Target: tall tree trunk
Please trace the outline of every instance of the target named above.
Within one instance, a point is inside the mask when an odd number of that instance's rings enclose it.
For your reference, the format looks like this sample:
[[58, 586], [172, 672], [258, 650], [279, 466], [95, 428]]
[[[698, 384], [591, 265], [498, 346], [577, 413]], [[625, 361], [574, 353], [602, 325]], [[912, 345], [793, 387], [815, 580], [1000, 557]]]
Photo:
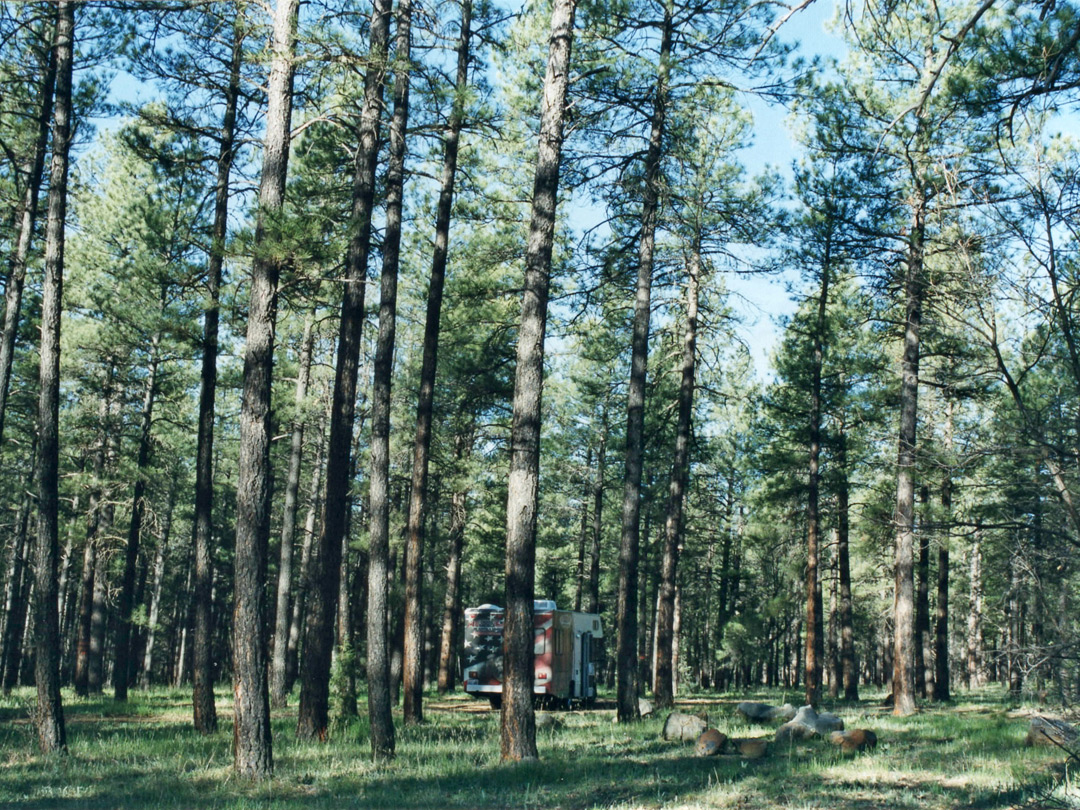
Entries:
[[[83, 570], [80, 583], [75, 645], [76, 657], [73, 674], [73, 685], [76, 695], [84, 697], [88, 695], [89, 654], [94, 578], [98, 553], [98, 541], [89, 531], [84, 548]], [[96, 528], [97, 506], [95, 500], [91, 500], [91, 518]]]
[[146, 508], [145, 497], [152, 436], [152, 415], [157, 392], [161, 334], [157, 333], [152, 338], [140, 420], [140, 437], [137, 454], [131, 514], [126, 547], [124, 572], [117, 610], [118, 619], [113, 684], [115, 701], [126, 701], [131, 677], [131, 661], [133, 657], [131, 648], [132, 616], [135, 606], [136, 568], [140, 549], [142, 526]]
[[982, 610], [983, 595], [981, 569], [981, 529], [976, 527], [971, 548], [969, 552], [969, 607], [966, 642], [966, 675], [968, 688], [974, 688], [983, 685], [982, 661], [983, 643]]
[[153, 569], [153, 585], [149, 609], [147, 635], [142, 670], [139, 683], [142, 690], [150, 687], [157, 626], [159, 620], [165, 568], [165, 559], [170, 537], [177, 483], [175, 476], [170, 486], [168, 503], [156, 552]]
[[[372, 390], [372, 411], [369, 556], [372, 572], [377, 566], [377, 557], [385, 556], [389, 548], [390, 446], [391, 389], [396, 328], [397, 289], [399, 265], [409, 92], [412, 0], [398, 0], [395, 37], [393, 111], [389, 128], [389, 155], [386, 185], [386, 220], [380, 281], [380, 305]], [[383, 576], [369, 579], [368, 608], [368, 667], [370, 735], [373, 759], [390, 759], [394, 754], [395, 746], [390, 679], [382, 661], [386, 656], [386, 638], [378, 630], [384, 626], [387, 607], [387, 581]], [[420, 699], [422, 673], [413, 671], [414, 681], [406, 697], [405, 717], [407, 722], [418, 723], [422, 718]], [[406, 604], [419, 608], [419, 554], [415, 554], [415, 576], [409, 570], [408, 550], [402, 561], [406, 584]], [[411, 655], [417, 670], [419, 663], [419, 650], [414, 648]], [[420, 615], [415, 615], [412, 624], [418, 634], [420, 626]], [[419, 646], [419, 636], [413, 640]]]
[[641, 483], [644, 455], [644, 413], [656, 224], [659, 206], [661, 161], [669, 95], [668, 77], [673, 35], [673, 23], [670, 5], [665, 6], [648, 147], [645, 159], [641, 229], [631, 345], [631, 369], [627, 398], [627, 442], [620, 544], [617, 610], [617, 718], [620, 723], [639, 719], [637, 669], [637, 636], [639, 631], [634, 608], [638, 594], [638, 561], [640, 530]]
[[543, 87], [538, 153], [532, 200], [531, 219], [525, 259], [525, 276], [517, 349], [507, 504], [506, 577], [506, 604], [504, 616], [504, 675], [500, 743], [502, 761], [537, 759], [533, 705], [534, 653], [533, 611], [544, 346], [559, 177], [576, 0], [555, 0], [552, 11], [548, 61]]
[[[308, 594], [297, 735], [302, 740], [325, 740], [328, 720], [330, 675], [334, 636], [334, 616], [339, 585], [341, 540], [345, 530], [349, 487], [358, 371], [364, 313], [365, 287], [369, 256], [384, 79], [386, 70], [391, 0], [374, 0], [369, 36], [368, 67], [364, 82], [364, 95], [359, 128], [359, 143], [355, 158], [351, 213], [349, 225], [350, 238], [345, 261], [345, 283], [342, 300], [333, 397], [327, 454], [326, 487], [322, 525], [312, 557], [311, 583], [319, 585]], [[380, 575], [385, 576], [384, 563], [375, 559], [373, 567], [383, 566]]]
[[317, 518], [322, 509], [322, 475], [326, 453], [325, 439], [328, 413], [325, 413], [319, 424], [319, 432], [315, 443], [316, 453], [312, 469], [308, 509], [304, 525], [296, 592], [292, 607], [286, 656], [286, 674], [285, 694], [289, 694], [294, 686], [298, 671], [298, 656], [301, 633], [301, 624], [306, 613], [307, 596], [314, 588], [310, 580], [312, 551], [315, 541], [317, 525]]
[[72, 86], [75, 16], [74, 3], [61, 0], [57, 6], [57, 22], [54, 43], [56, 62], [55, 102], [52, 132], [52, 157], [49, 186], [45, 257], [45, 276], [42, 299], [40, 357], [40, 391], [38, 421], [39, 449], [37, 468], [38, 513], [37, 542], [34, 554], [34, 598], [35, 678], [37, 686], [37, 707], [35, 717], [40, 749], [47, 754], [67, 751], [63, 709], [61, 700], [59, 663], [60, 647], [57, 600], [59, 436], [60, 337], [68, 176], [72, 121]]
[[314, 338], [314, 311], [305, 322], [300, 355], [295, 397], [296, 416], [292, 428], [289, 464], [285, 489], [278, 575], [271, 677], [271, 708], [283, 708], [287, 702], [287, 687], [286, 666], [290, 618], [290, 597], [292, 586], [292, 565], [305, 424], [304, 410], [310, 376]]
[[[100, 540], [93, 580], [93, 589], [91, 599], [90, 629], [87, 672], [87, 690], [89, 695], [99, 695], [103, 693], [105, 682], [105, 649], [108, 626], [106, 602], [111, 555], [107, 556], [105, 543], [112, 533], [115, 515], [115, 503], [108, 490], [104, 490], [99, 509], [97, 536]], [[116, 469], [120, 447], [120, 433], [117, 422], [119, 406], [111, 381], [115, 370], [115, 361], [110, 357], [108, 374], [110, 382], [103, 398], [104, 410], [102, 426], [104, 434], [104, 472], [103, 479]]]
[[822, 372], [831, 264], [831, 241], [827, 238], [824, 248], [817, 312], [817, 321], [813, 336], [809, 423], [809, 445], [807, 519], [806, 641], [804, 686], [806, 703], [816, 706], [822, 698], [822, 666], [824, 654], [823, 621], [823, 604], [819, 570], [821, 538], [822, 533], [819, 503], [822, 402]]
[[589, 534], [589, 501], [592, 494], [593, 484], [590, 478], [593, 460], [593, 452], [591, 442], [587, 448], [586, 462], [583, 471], [583, 493], [582, 497], [577, 559], [574, 581], [574, 612], [581, 611], [585, 576], [586, 547]]
[[49, 135], [53, 114], [52, 109], [57, 67], [57, 52], [55, 47], [49, 49], [46, 68], [41, 85], [41, 105], [37, 118], [37, 133], [33, 155], [26, 169], [26, 185], [17, 216], [19, 229], [5, 287], [3, 327], [0, 331], [0, 443], [2, 440], [10, 383], [27, 263], [37, 215], [39, 193], [41, 188]]
[[[445, 593], [439, 656], [438, 689], [440, 695], [453, 691], [457, 676], [457, 648], [462, 611], [460, 582], [461, 574], [461, 562], [465, 531], [467, 491], [463, 487], [456, 490], [451, 497], [451, 508], [449, 532], [450, 547], [447, 565], [447, 584]], [[457, 441], [459, 459], [465, 453], [463, 440], [460, 436]]]
[[1004, 674], [1007, 681], [1010, 694], [1015, 700], [1019, 698], [1023, 687], [1024, 675], [1021, 665], [1022, 648], [1024, 643], [1024, 626], [1025, 606], [1022, 599], [1020, 569], [1018, 552], [1014, 551], [1009, 561], [1009, 586], [1006, 604], [1005, 642], [1003, 646], [1006, 654], [1007, 670]]
[[588, 592], [587, 613], [599, 613], [600, 561], [602, 532], [603, 526], [602, 520], [607, 434], [608, 428], [606, 407], [602, 415], [600, 440], [597, 456], [596, 476], [594, 480], [591, 543], [589, 557]]
[[337, 612], [336, 648], [339, 666], [339, 676], [341, 683], [339, 695], [340, 701], [339, 711], [342, 718], [358, 718], [355, 658], [356, 654], [350, 607], [350, 580], [349, 539], [350, 533], [348, 529], [343, 535], [342, 542], [340, 582]]
[[950, 397], [946, 403], [946, 419], [943, 442], [946, 458], [946, 466], [942, 483], [941, 499], [944, 529], [938, 551], [937, 591], [935, 633], [935, 674], [932, 698], [937, 701], [950, 701], [949, 622], [948, 596], [950, 575], [949, 561], [953, 515], [952, 510], [952, 459], [954, 424], [953, 419], [953, 401]]
[[677, 567], [683, 541], [684, 503], [689, 477], [695, 371], [699, 288], [701, 270], [700, 235], [696, 235], [689, 255], [686, 300], [686, 324], [683, 345], [675, 447], [670, 479], [657, 618], [657, 660], [655, 678], [657, 708], [667, 708], [674, 705], [676, 668], [675, 653], [675, 636]]
[[645, 684], [651, 684], [652, 658], [651, 654], [653, 626], [649, 619], [650, 610], [649, 581], [650, 577], [649, 540], [651, 533], [648, 512], [646, 512], [645, 523], [643, 534], [644, 542], [640, 544], [640, 586], [636, 605], [637, 615], [638, 640], [636, 656], [638, 669], [637, 682], [644, 689]]
[[830, 603], [828, 615], [828, 629], [826, 639], [826, 652], [825, 667], [828, 677], [828, 692], [830, 699], [836, 700], [839, 696], [840, 673], [839, 656], [838, 632], [839, 612], [839, 588], [835, 550], [835, 545], [830, 570]]
[[[422, 646], [420, 624], [421, 606], [420, 577], [432, 431], [434, 393], [439, 342], [439, 329], [447, 262], [450, 224], [460, 138], [463, 125], [470, 50], [472, 0], [463, 0], [458, 44], [454, 100], [444, 139], [444, 155], [442, 179], [437, 205], [434, 247], [428, 293], [413, 456], [412, 477], [406, 537], [406, 579], [404, 677], [405, 700], [404, 717], [406, 724], [422, 721]], [[440, 680], [440, 691], [444, 691]]]
[[270, 522], [269, 499], [272, 365], [277, 309], [277, 290], [282, 260], [267, 248], [277, 235], [273, 221], [283, 206], [288, 164], [298, 0], [279, 0], [273, 18], [273, 53], [269, 81], [266, 133], [254, 246], [250, 300], [244, 361], [243, 396], [240, 417], [240, 439], [234, 574], [233, 653], [234, 685], [234, 766], [239, 775], [253, 779], [269, 778], [273, 769], [265, 629], [265, 580]]
[[[58, 625], [61, 642], [60, 661], [64, 661], [67, 650], [68, 632], [68, 621], [70, 617], [71, 609], [69, 595], [69, 581], [74, 553], [74, 537], [76, 530], [79, 498], [77, 494], [73, 500], [72, 509], [74, 515], [70, 521], [64, 550], [61, 556], [58, 580]], [[61, 679], [65, 679], [62, 662]]]
[[[91, 599], [90, 631], [88, 650], [87, 677], [87, 694], [92, 695], [99, 695], [103, 693], [105, 680], [105, 646], [107, 625], [106, 608], [108, 561], [100, 549], [96, 561]], [[105, 525], [99, 528], [100, 535], [104, 537], [106, 526], [111, 529], [112, 521], [112, 510], [110, 506], [103, 513], [102, 520]]]
[[894, 627], [893, 676], [894, 714], [898, 716], [910, 715], [916, 711], [915, 673], [915, 632], [914, 555], [915, 529], [914, 525], [916, 442], [920, 348], [920, 331], [925, 292], [925, 281], [923, 277], [923, 257], [925, 234], [925, 191], [917, 187], [909, 237], [904, 285], [905, 303], [905, 323], [900, 392], [900, 421], [897, 466], [897, 502], [894, 520], [895, 540], [894, 573]]
[[213, 686], [212, 640], [213, 636], [211, 595], [213, 588], [213, 449], [220, 308], [219, 298], [227, 226], [230, 176], [235, 154], [236, 117], [239, 94], [243, 36], [240, 24], [235, 24], [229, 81], [218, 156], [212, 246], [209, 256], [207, 279], [207, 304], [204, 315], [196, 460], [195, 507], [193, 525], [193, 577], [192, 600], [193, 634], [192, 655], [193, 725], [201, 734], [212, 734], [218, 728]]
[[[8, 696], [17, 683], [22, 661], [22, 652], [28, 605], [28, 590], [31, 578], [27, 563], [30, 552], [27, 545], [32, 496], [28, 486], [24, 488], [13, 534], [8, 570], [9, 576], [5, 596], [5, 622], [0, 670], [3, 694]], [[36, 446], [31, 456], [31, 478], [36, 477]]]
[[[923, 530], [919, 538], [919, 552], [916, 575], [915, 647], [914, 652], [915, 682], [916, 694], [922, 698], [927, 698], [931, 695], [933, 670], [930, 654], [931, 644], [930, 627], [929, 590], [930, 566], [930, 545], [928, 532]], [[927, 495], [927, 490], [923, 489], [923, 495]], [[928, 496], [923, 500], [928, 502]]]
[[949, 549], [947, 537], [943, 539], [938, 551], [937, 592], [935, 634], [935, 674], [933, 685], [932, 698], [937, 701], [950, 701], [949, 675], [948, 612], [949, 571]]
[[859, 675], [855, 655], [849, 543], [850, 535], [850, 504], [847, 452], [847, 437], [841, 425], [836, 446], [838, 476], [837, 491], [837, 561], [840, 596], [840, 654], [845, 701], [859, 701], [858, 691]]

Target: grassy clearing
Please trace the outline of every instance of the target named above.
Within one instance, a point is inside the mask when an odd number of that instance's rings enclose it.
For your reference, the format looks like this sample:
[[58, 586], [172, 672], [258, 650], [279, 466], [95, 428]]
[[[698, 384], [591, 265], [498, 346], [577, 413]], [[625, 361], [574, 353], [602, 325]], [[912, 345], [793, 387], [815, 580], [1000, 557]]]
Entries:
[[[219, 705], [222, 730], [207, 739], [192, 732], [187, 692], [164, 690], [135, 694], [127, 705], [104, 698], [81, 700], [65, 693], [70, 755], [45, 759], [36, 752], [33, 729], [26, 720], [34, 695], [26, 689], [0, 702], [0, 807], [37, 808], [305, 808], [549, 808], [630, 810], [634, 808], [835, 808], [839, 810], [876, 810], [880, 808], [1007, 808], [1021, 805], [1064, 773], [1058, 750], [1023, 748], [1027, 725], [1024, 714], [987, 692], [946, 707], [930, 706], [911, 719], [895, 719], [869, 700], [858, 706], [834, 706], [849, 728], [869, 727], [879, 734], [877, 751], [848, 757], [821, 742], [773, 749], [765, 760], [747, 761], [734, 756], [695, 758], [690, 744], [662, 741], [660, 717], [629, 727], [613, 724], [612, 710], [565, 713], [558, 727], [538, 732], [541, 762], [509, 766], [498, 761], [498, 714], [467, 698], [429, 699], [424, 726], [398, 729], [398, 756], [392, 763], [375, 766], [368, 757], [366, 719], [337, 725], [328, 744], [299, 744], [294, 738], [295, 709], [274, 714], [275, 778], [255, 786], [232, 775], [230, 706], [223, 696]], [[708, 713], [711, 725], [732, 736], [772, 736], [772, 728], [743, 725], [733, 717], [734, 704], [743, 699], [797, 702], [797, 696], [774, 693], [690, 699], [680, 708]], [[1060, 806], [1080, 806], [1080, 785], [1059, 788]]]

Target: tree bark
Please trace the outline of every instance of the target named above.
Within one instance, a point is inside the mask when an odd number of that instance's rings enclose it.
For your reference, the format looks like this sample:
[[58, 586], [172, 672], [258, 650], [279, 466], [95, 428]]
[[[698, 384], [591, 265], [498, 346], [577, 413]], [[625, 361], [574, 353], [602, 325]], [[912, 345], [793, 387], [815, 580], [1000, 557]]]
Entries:
[[893, 714], [906, 717], [916, 711], [914, 646], [916, 642], [914, 622], [915, 601], [913, 563], [915, 535], [914, 520], [916, 441], [920, 347], [920, 331], [925, 291], [923, 275], [923, 255], [925, 235], [925, 192], [916, 188], [904, 283], [905, 303], [905, 325], [900, 388], [900, 421], [897, 464], [898, 470], [895, 519], [894, 594]]
[[32, 157], [26, 169], [26, 186], [18, 213], [18, 233], [5, 288], [3, 327], [0, 331], [0, 442], [2, 440], [19, 319], [30, 245], [33, 238], [51, 123], [53, 116], [53, 98], [56, 82], [57, 54], [55, 46], [49, 50], [46, 69], [41, 86], [41, 105], [37, 119], [37, 136]]
[[583, 487], [577, 558], [574, 580], [574, 595], [573, 610], [577, 612], [581, 611], [586, 572], [585, 568], [586, 554], [586, 547], [589, 534], [589, 501], [592, 494], [593, 484], [590, 478], [593, 460], [593, 452], [591, 442], [587, 448], [586, 462], [583, 471]]
[[290, 693], [295, 683], [298, 671], [298, 656], [301, 633], [301, 624], [306, 612], [307, 596], [313, 589], [313, 585], [310, 581], [312, 552], [316, 536], [317, 518], [322, 509], [322, 475], [326, 453], [325, 443], [327, 414], [324, 414], [316, 441], [316, 454], [312, 469], [308, 509], [304, 525], [296, 592], [292, 607], [286, 656], [286, 677], [285, 694]]
[[236, 120], [239, 95], [243, 36], [240, 25], [236, 25], [218, 156], [212, 246], [209, 256], [207, 279], [207, 304], [204, 315], [196, 460], [195, 507], [193, 525], [193, 585], [192, 589], [193, 651], [192, 658], [193, 724], [198, 732], [209, 735], [216, 731], [217, 721], [213, 684], [212, 639], [213, 635], [211, 594], [213, 589], [213, 451], [220, 307], [220, 288], [227, 230], [230, 176], [235, 154]]
[[74, 2], [58, 2], [54, 49], [56, 60], [56, 76], [45, 256], [45, 276], [42, 299], [40, 356], [40, 390], [38, 420], [39, 450], [37, 470], [38, 520], [37, 542], [34, 552], [34, 595], [35, 677], [37, 688], [37, 707], [35, 716], [39, 745], [44, 754], [66, 753], [67, 747], [63, 708], [61, 700], [59, 662], [60, 650], [57, 599], [59, 444], [60, 342], [68, 175], [72, 122], [72, 84], [75, 18]]
[[[413, 456], [412, 477], [406, 539], [406, 585], [404, 661], [405, 723], [422, 722], [422, 679], [420, 567], [423, 551], [423, 531], [427, 498], [434, 397], [439, 341], [439, 329], [448, 254], [449, 236], [460, 136], [464, 121], [464, 104], [468, 81], [471, 29], [472, 0], [463, 0], [457, 54], [457, 67], [454, 86], [455, 96], [445, 134], [443, 170], [437, 207], [434, 247], [428, 293]], [[451, 569], [451, 576], [458, 575], [460, 567], [460, 541], [456, 559], [457, 573]], [[445, 684], [440, 674], [439, 690], [445, 692]]]
[[674, 705], [676, 670], [675, 662], [677, 567], [683, 541], [684, 501], [689, 481], [690, 453], [695, 377], [698, 304], [701, 269], [700, 235], [696, 235], [689, 259], [686, 300], [686, 324], [683, 345], [676, 436], [670, 483], [658, 604], [655, 685], [656, 708], [667, 708]]
[[[87, 677], [87, 694], [92, 695], [103, 694], [105, 678], [104, 664], [107, 623], [106, 618], [106, 602], [108, 569], [107, 559], [99, 549], [95, 567], [91, 600], [90, 630], [88, 650]], [[111, 529], [112, 521], [112, 508], [108, 505], [103, 512], [102, 520], [104, 524], [99, 530], [99, 535], [104, 536], [106, 527]]]
[[[447, 579], [441, 632], [438, 677], [438, 690], [440, 695], [453, 691], [457, 676], [457, 652], [462, 609], [460, 588], [461, 562], [464, 540], [467, 491], [462, 487], [451, 495], [451, 510], [449, 531], [450, 547], [447, 565]], [[459, 456], [466, 451], [459, 449]], [[459, 438], [459, 446], [464, 444]]]
[[340, 700], [339, 710], [341, 718], [358, 718], [355, 659], [356, 655], [350, 608], [350, 580], [349, 539], [350, 533], [347, 529], [342, 538], [341, 565], [337, 613], [336, 649], [339, 663], [339, 677], [341, 681], [339, 696]]
[[[28, 531], [32, 497], [29, 487], [25, 487], [16, 521], [8, 567], [9, 575], [5, 596], [5, 612], [6, 620], [3, 639], [3, 655], [0, 661], [0, 674], [4, 696], [8, 695], [18, 682], [20, 669], [29, 595], [30, 575], [27, 564], [30, 551], [27, 547]], [[36, 477], [36, 445], [35, 452], [31, 454], [31, 478]]]
[[966, 675], [968, 688], [974, 688], [983, 685], [982, 657], [983, 645], [982, 610], [983, 597], [981, 567], [981, 531], [977, 526], [969, 556], [969, 609], [967, 625], [966, 650]]
[[835, 549], [835, 545], [829, 573], [830, 586], [830, 602], [828, 614], [828, 628], [826, 637], [825, 668], [827, 674], [829, 698], [834, 700], [839, 697], [840, 677], [839, 646], [838, 642], [839, 636], [839, 588]]
[[639, 630], [634, 609], [638, 594], [638, 574], [637, 569], [640, 533], [641, 483], [644, 455], [644, 413], [655, 240], [660, 191], [660, 168], [669, 94], [668, 78], [673, 32], [673, 22], [670, 6], [665, 6], [648, 147], [645, 159], [643, 198], [631, 345], [631, 368], [627, 399], [627, 443], [620, 545], [617, 612], [617, 718], [620, 723], [639, 720], [637, 669], [637, 637]]
[[503, 648], [504, 670], [500, 742], [502, 761], [536, 760], [535, 717], [533, 708], [534, 642], [533, 612], [544, 347], [564, 123], [576, 5], [575, 0], [555, 0], [552, 10], [549, 55], [543, 87], [538, 152], [533, 191], [530, 226], [525, 258], [525, 275], [517, 349], [507, 504], [506, 583]]
[[600, 440], [597, 456], [597, 463], [593, 494], [593, 504], [591, 542], [589, 557], [588, 592], [587, 613], [599, 613], [600, 551], [603, 525], [602, 520], [607, 434], [608, 427], [606, 407], [602, 415]]
[[[83, 570], [80, 582], [76, 632], [76, 657], [73, 674], [73, 687], [76, 695], [83, 697], [88, 696], [88, 680], [89, 652], [95, 569], [97, 564], [98, 543], [92, 535], [85, 541]], [[97, 504], [91, 500], [92, 519], [96, 523]]]
[[281, 259], [268, 250], [275, 235], [273, 221], [282, 211], [287, 177], [298, 0], [279, 0], [273, 18], [273, 53], [269, 81], [266, 133], [255, 235], [247, 335], [244, 357], [243, 396], [240, 418], [239, 472], [238, 476], [233, 629], [234, 709], [234, 768], [240, 776], [258, 780], [270, 777], [273, 767], [265, 630], [265, 580], [270, 523], [269, 496], [272, 367]]
[[139, 682], [141, 689], [149, 689], [151, 680], [156, 633], [159, 617], [164, 578], [166, 554], [170, 537], [175, 498], [176, 483], [175, 478], [170, 487], [168, 503], [156, 552], [153, 569], [153, 584], [149, 609], [147, 634], [142, 669]]
[[930, 545], [928, 533], [924, 530], [919, 539], [919, 551], [916, 575], [915, 645], [914, 654], [915, 680], [916, 694], [922, 698], [929, 698], [932, 691], [933, 668], [930, 653], [931, 646], [929, 596], [930, 561]]
[[287, 687], [286, 666], [290, 618], [293, 550], [302, 459], [305, 421], [304, 412], [311, 367], [314, 338], [314, 311], [305, 322], [299, 361], [299, 367], [294, 400], [296, 415], [292, 426], [289, 464], [285, 489], [279, 562], [271, 677], [271, 708], [283, 708], [287, 702]]
[[932, 698], [937, 701], [950, 701], [949, 622], [948, 602], [950, 573], [949, 564], [952, 524], [952, 495], [953, 403], [952, 399], [948, 399], [946, 405], [946, 419], [943, 442], [946, 458], [946, 464], [941, 494], [944, 529], [938, 551], [937, 589], [935, 635], [935, 672]]
[[817, 707], [822, 697], [822, 665], [824, 654], [823, 621], [823, 604], [819, 570], [820, 566], [820, 539], [822, 534], [819, 501], [822, 404], [822, 372], [831, 265], [831, 242], [827, 237], [824, 248], [816, 325], [813, 336], [809, 423], [809, 448], [807, 514], [807, 528], [806, 633], [804, 691], [806, 703]]
[[140, 420], [140, 437], [137, 454], [131, 514], [126, 547], [124, 572], [117, 610], [118, 618], [115, 659], [113, 674], [114, 699], [118, 701], [126, 701], [131, 677], [131, 661], [133, 657], [131, 647], [132, 617], [135, 605], [136, 568], [140, 549], [142, 525], [146, 507], [145, 498], [152, 433], [152, 415], [157, 392], [161, 334], [157, 333], [152, 338]]
[[386, 69], [391, 0], [374, 0], [369, 36], [368, 67], [364, 82], [364, 95], [355, 163], [349, 231], [351, 235], [345, 259], [345, 286], [342, 299], [333, 400], [327, 450], [326, 487], [322, 525], [312, 557], [311, 583], [319, 585], [308, 596], [297, 735], [302, 740], [326, 740], [329, 705], [329, 684], [334, 638], [334, 619], [339, 586], [341, 541], [345, 530], [351, 467], [350, 452], [353, 445], [353, 431], [367, 270], [370, 249], [384, 77]]
[[[391, 393], [396, 327], [397, 288], [399, 264], [409, 90], [412, 0], [399, 0], [396, 18], [394, 69], [393, 111], [389, 129], [389, 159], [386, 183], [386, 221], [380, 282], [380, 304], [372, 389], [372, 415], [369, 546], [369, 579], [367, 629], [370, 738], [373, 759], [380, 760], [392, 759], [395, 749], [395, 735], [391, 710], [394, 699], [385, 629], [388, 615], [387, 578], [382, 574], [380, 560], [385, 559], [389, 550], [389, 484]], [[422, 683], [416, 683], [407, 698], [406, 717], [408, 722], [418, 723], [422, 717], [416, 691], [422, 689]], [[406, 605], [411, 601], [419, 607], [419, 576], [409, 577], [407, 561], [403, 559], [407, 585]], [[413, 625], [418, 632], [421, 618], [413, 616]], [[413, 650], [414, 660], [419, 663], [419, 651]], [[416, 555], [417, 572], [420, 558]]]
[[850, 533], [849, 485], [846, 434], [841, 426], [837, 443], [837, 465], [839, 476], [837, 491], [837, 518], [838, 522], [837, 541], [837, 560], [840, 595], [840, 653], [845, 701], [859, 701], [858, 690], [859, 676], [855, 655], [849, 543]]

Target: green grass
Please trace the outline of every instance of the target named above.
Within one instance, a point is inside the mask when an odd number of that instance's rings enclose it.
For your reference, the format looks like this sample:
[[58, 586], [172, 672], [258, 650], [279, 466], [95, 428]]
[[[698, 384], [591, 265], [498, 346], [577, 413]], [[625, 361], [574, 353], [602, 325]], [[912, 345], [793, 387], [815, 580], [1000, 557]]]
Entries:
[[[789, 748], [774, 747], [767, 758], [748, 762], [733, 756], [695, 758], [690, 744], [661, 740], [662, 716], [631, 726], [613, 724], [612, 710], [565, 713], [558, 728], [538, 732], [540, 762], [503, 766], [498, 757], [498, 714], [467, 698], [428, 699], [425, 725], [398, 729], [397, 759], [377, 766], [368, 756], [366, 718], [336, 725], [327, 744], [301, 744], [294, 739], [295, 707], [273, 715], [275, 776], [259, 785], [236, 778], [231, 769], [231, 708], [221, 688], [221, 731], [205, 738], [191, 730], [188, 692], [174, 691], [133, 692], [128, 704], [64, 695], [70, 753], [65, 757], [41, 757], [28, 716], [34, 694], [26, 689], [0, 701], [0, 808], [305, 808], [613, 808], [833, 808], [851, 810], [889, 808], [1005, 808], [1019, 806], [1065, 774], [1061, 751], [1023, 747], [1028, 722], [996, 693], [982, 692], [945, 707], [928, 706], [911, 719], [894, 718], [870, 699], [859, 706], [832, 706], [849, 727], [874, 728], [881, 742], [875, 752], [849, 756], [820, 741]], [[799, 702], [796, 693], [688, 697], [681, 708], [708, 713], [711, 725], [732, 736], [770, 736], [773, 728], [740, 724], [733, 715], [734, 704], [743, 699]], [[1059, 787], [1056, 806], [1080, 806], [1080, 785]]]

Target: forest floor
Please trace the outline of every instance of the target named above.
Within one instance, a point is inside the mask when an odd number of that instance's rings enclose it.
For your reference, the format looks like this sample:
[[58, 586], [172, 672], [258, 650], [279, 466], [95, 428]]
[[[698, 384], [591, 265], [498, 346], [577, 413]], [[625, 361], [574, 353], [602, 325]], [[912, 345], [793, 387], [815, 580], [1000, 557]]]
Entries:
[[[820, 740], [789, 747], [773, 745], [765, 758], [747, 761], [736, 756], [694, 757], [693, 744], [662, 740], [663, 714], [631, 726], [614, 724], [611, 708], [561, 713], [557, 726], [537, 732], [541, 761], [507, 766], [499, 763], [499, 715], [484, 704], [459, 695], [427, 700], [425, 724], [398, 728], [397, 756], [391, 763], [373, 764], [368, 755], [366, 718], [337, 724], [327, 744], [298, 743], [295, 738], [295, 696], [289, 709], [273, 713], [275, 776], [262, 784], [250, 784], [232, 773], [231, 712], [227, 687], [219, 687], [220, 731], [206, 738], [191, 730], [189, 692], [172, 690], [136, 691], [125, 705], [104, 697], [81, 700], [64, 691], [69, 755], [47, 758], [37, 753], [34, 729], [29, 719], [35, 693], [26, 688], [0, 700], [0, 808], [198, 808], [294, 810], [320, 808], [468, 808], [573, 809], [700, 808], [877, 810], [885, 808], [1080, 809], [1080, 778], [1070, 772], [1061, 749], [1024, 747], [1029, 718], [1039, 707], [1009, 704], [999, 692], [964, 693], [953, 704], [927, 704], [912, 718], [895, 718], [879, 706], [880, 694], [857, 704], [824, 705], [842, 717], [848, 728], [871, 728], [880, 740], [875, 751], [848, 755]], [[707, 714], [711, 725], [733, 737], [772, 737], [774, 728], [737, 721], [733, 707], [742, 699], [799, 703], [799, 693], [756, 692], [716, 696], [698, 695], [678, 702], [680, 710]]]

